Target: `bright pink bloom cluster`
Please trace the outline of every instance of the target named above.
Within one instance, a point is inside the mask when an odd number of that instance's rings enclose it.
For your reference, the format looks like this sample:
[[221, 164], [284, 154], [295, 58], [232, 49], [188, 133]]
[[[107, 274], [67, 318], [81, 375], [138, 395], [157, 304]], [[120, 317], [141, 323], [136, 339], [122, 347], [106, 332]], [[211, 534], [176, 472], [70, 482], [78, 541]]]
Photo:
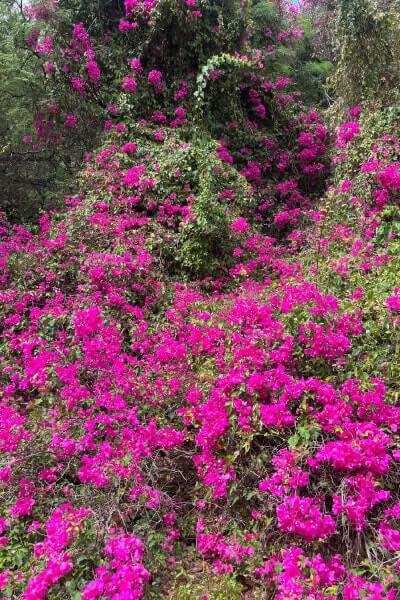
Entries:
[[342, 148], [346, 146], [350, 142], [358, 135], [359, 135], [361, 130], [358, 121], [349, 121], [341, 125], [338, 131], [337, 136], [337, 147]]
[[233, 571], [233, 565], [239, 565], [248, 558], [254, 555], [255, 550], [252, 546], [244, 545], [239, 542], [233, 535], [227, 539], [220, 533], [214, 534], [202, 533], [204, 526], [203, 521], [198, 521], [197, 528], [198, 533], [196, 541], [197, 551], [207, 558], [213, 557], [213, 571], [219, 574], [228, 573]]
[[266, 580], [276, 588], [278, 592], [276, 596], [277, 600], [285, 600], [289, 598], [296, 600], [302, 600], [306, 598], [334, 598], [329, 593], [329, 589], [343, 581], [345, 577], [345, 567], [339, 554], [327, 560], [319, 554], [310, 558], [306, 556], [301, 548], [295, 546], [282, 551], [280, 555], [274, 556], [261, 567], [256, 570], [256, 574], [262, 579]]
[[282, 531], [298, 535], [307, 541], [318, 540], [324, 539], [334, 534], [336, 530], [335, 522], [331, 516], [322, 514], [317, 502], [314, 498], [303, 497], [295, 495], [286, 497], [282, 504], [278, 505], [276, 510], [277, 512], [278, 525]]
[[96, 571], [96, 578], [84, 587], [82, 594], [83, 600], [95, 600], [101, 597], [109, 599], [134, 600], [141, 598], [143, 593], [143, 587], [150, 577], [149, 573], [142, 564], [143, 554], [143, 545], [141, 541], [133, 535], [118, 534], [109, 539], [105, 546], [104, 553], [108, 563], [104, 567], [99, 567]]
[[270, 477], [261, 481], [259, 485], [259, 490], [263, 492], [267, 492], [280, 498], [284, 497], [297, 489], [307, 487], [309, 480], [309, 473], [296, 466], [297, 457], [295, 452], [292, 452], [286, 449], [282, 449], [278, 454], [272, 458], [272, 463], [276, 470], [274, 474]]

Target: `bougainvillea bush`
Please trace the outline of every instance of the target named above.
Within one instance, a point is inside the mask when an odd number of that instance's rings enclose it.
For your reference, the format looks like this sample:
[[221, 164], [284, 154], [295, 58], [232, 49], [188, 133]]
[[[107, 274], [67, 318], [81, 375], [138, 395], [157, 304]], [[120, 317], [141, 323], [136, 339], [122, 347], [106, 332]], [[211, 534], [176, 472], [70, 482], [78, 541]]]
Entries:
[[100, 31], [97, 21], [76, 21], [66, 35], [65, 2], [36, 2], [24, 8], [33, 28], [29, 39], [58, 90], [66, 85], [76, 110], [65, 115], [59, 105], [36, 116], [36, 135], [26, 144], [63, 144], [95, 103], [103, 130], [96, 148], [87, 153], [73, 192], [66, 195], [63, 211], [41, 214], [37, 228], [1, 222], [0, 583], [2, 598], [69, 600], [165, 598], [180, 600], [278, 599], [283, 600], [396, 600], [400, 584], [399, 403], [400, 352], [399, 211], [400, 167], [397, 111], [386, 107], [374, 119], [363, 105], [349, 106], [346, 119], [333, 131], [324, 122], [323, 111], [307, 106], [296, 83], [296, 48], [303, 35], [300, 8], [281, 3], [210, 0], [128, 0], [107, 4]]

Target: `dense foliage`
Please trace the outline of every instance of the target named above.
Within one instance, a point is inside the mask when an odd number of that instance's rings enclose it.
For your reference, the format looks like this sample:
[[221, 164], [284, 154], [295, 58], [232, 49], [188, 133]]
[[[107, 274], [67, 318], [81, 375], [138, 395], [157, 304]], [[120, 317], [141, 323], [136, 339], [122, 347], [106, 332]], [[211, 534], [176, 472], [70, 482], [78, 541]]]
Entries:
[[[399, 109], [381, 82], [397, 62], [394, 47], [363, 86], [350, 76], [352, 53], [349, 48], [363, 22], [350, 16], [368, 14], [366, 34], [396, 37], [396, 6], [379, 7], [363, 0], [308, 4], [301, 9], [285, 2], [220, 0], [42, 0], [10, 9], [7, 18], [25, 24], [25, 42], [34, 59], [29, 72], [33, 85], [21, 95], [33, 108], [20, 113], [24, 153], [80, 164], [62, 209], [41, 212], [36, 224], [1, 222], [0, 553], [0, 590], [4, 598], [70, 600], [165, 598], [180, 600], [334, 600], [396, 600], [400, 586], [399, 403], [400, 352], [399, 223]], [[318, 26], [333, 12], [337, 17], [341, 54]], [[355, 55], [356, 72], [362, 79], [372, 61], [370, 53]], [[10, 127], [6, 156], [22, 140]], [[346, 116], [336, 128], [327, 125], [324, 114], [333, 90], [328, 123]], [[46, 85], [36, 91], [39, 63]], [[327, 96], [323, 87], [334, 62]], [[17, 61], [20, 45], [8, 51]], [[7, 112], [7, 124], [19, 118]], [[6, 80], [15, 85], [15, 71]]]

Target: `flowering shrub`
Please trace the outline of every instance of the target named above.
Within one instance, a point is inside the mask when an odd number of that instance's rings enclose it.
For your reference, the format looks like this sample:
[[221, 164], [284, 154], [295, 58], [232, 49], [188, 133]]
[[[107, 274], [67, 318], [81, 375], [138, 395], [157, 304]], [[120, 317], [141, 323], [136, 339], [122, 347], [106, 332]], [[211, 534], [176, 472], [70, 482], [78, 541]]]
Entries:
[[[320, 113], [304, 106], [292, 79], [281, 73], [275, 54], [302, 36], [294, 7], [262, 31], [263, 49], [242, 44], [236, 53], [219, 52], [223, 40], [242, 39], [242, 20], [232, 2], [229, 34], [224, 29], [222, 3], [126, 0], [113, 35], [122, 37], [120, 53], [129, 49], [110, 89], [105, 89], [111, 67], [84, 22], [75, 23], [66, 40], [44, 41], [58, 10], [56, 3], [35, 3], [28, 14], [44, 21], [43, 30], [30, 43], [62, 73], [80, 111], [65, 113], [54, 105], [36, 123], [39, 143], [55, 144], [59, 115], [69, 131], [80, 126], [81, 104], [105, 97], [101, 143], [87, 155], [73, 194], [65, 197], [65, 211], [42, 214], [36, 231], [0, 221], [1, 300], [0, 491], [0, 586], [6, 595], [27, 599], [81, 595], [83, 599], [193, 598], [191, 587], [202, 597], [219, 600], [218, 576], [234, 599], [259, 594], [280, 598], [394, 598], [399, 585], [399, 496], [396, 476], [400, 425], [398, 398], [398, 240], [394, 229], [382, 240], [385, 209], [395, 216], [398, 168], [395, 137], [380, 139], [355, 174], [345, 153], [356, 153], [364, 132], [361, 107], [350, 107], [350, 118], [333, 136], [333, 162], [351, 173], [326, 191], [330, 136]], [[187, 59], [171, 64], [168, 46], [158, 39], [167, 13], [179, 32], [187, 30]], [[213, 30], [218, 48], [201, 49], [199, 29]], [[196, 55], [188, 36], [196, 32]]]

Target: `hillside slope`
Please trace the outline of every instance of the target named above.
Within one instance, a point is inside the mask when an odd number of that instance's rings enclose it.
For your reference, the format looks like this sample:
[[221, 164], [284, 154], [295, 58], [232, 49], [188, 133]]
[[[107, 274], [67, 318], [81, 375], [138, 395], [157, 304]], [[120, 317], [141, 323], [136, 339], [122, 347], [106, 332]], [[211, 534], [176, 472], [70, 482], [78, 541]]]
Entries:
[[[1, 223], [1, 305], [0, 494], [0, 588], [5, 598], [96, 599], [172, 598], [178, 600], [292, 599], [396, 599], [399, 587], [400, 515], [398, 465], [400, 458], [398, 385], [400, 366], [399, 210], [400, 168], [397, 112], [392, 108], [371, 114], [353, 106], [339, 130], [330, 132], [319, 112], [304, 105], [292, 78], [282, 73], [281, 56], [292, 49], [299, 35], [297, 17], [288, 12], [285, 30], [262, 32], [273, 40], [271, 65], [255, 46], [250, 53], [213, 53], [193, 77], [174, 72], [164, 47], [165, 72], [161, 72], [158, 51], [141, 60], [131, 57], [107, 119], [101, 145], [87, 158], [63, 211], [42, 214], [37, 231]], [[127, 2], [124, 28], [173, 14], [200, 21], [200, 3]], [[246, 30], [258, 44], [255, 11]], [[83, 25], [75, 29], [73, 39], [89, 44]], [[283, 25], [267, 2], [264, 17]], [[241, 27], [235, 33], [244, 45], [250, 43]]]

